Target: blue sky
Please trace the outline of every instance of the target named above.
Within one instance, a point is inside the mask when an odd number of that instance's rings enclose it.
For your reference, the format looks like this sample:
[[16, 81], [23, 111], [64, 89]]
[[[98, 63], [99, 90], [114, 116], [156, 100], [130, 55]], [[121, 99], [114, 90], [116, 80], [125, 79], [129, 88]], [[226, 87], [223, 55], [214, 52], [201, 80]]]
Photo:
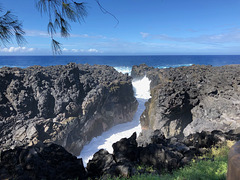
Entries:
[[[63, 47], [63, 51], [62, 55], [189, 55], [205, 55], [240, 54], [240, 0], [140, 0], [99, 0], [104, 8], [116, 16], [120, 23], [115, 27], [117, 22], [112, 16], [102, 13], [95, 0], [83, 0], [87, 5], [88, 16], [82, 24], [72, 23], [71, 37], [65, 39], [57, 36], [56, 39], [62, 43]], [[48, 18], [40, 14], [35, 7], [35, 0], [7, 0], [0, 3], [6, 10], [9, 9], [22, 20], [24, 29], [26, 33], [25, 37], [28, 43], [21, 47], [14, 43], [4, 46], [0, 46], [0, 55], [51, 55], [51, 40], [47, 33], [47, 28]]]

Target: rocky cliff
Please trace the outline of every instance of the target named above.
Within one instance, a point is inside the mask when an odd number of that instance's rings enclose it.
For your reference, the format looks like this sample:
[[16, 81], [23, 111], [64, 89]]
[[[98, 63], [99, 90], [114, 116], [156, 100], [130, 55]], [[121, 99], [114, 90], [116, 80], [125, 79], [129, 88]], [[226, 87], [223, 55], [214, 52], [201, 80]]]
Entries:
[[143, 64], [139, 66], [133, 66], [132, 71], [132, 76], [136, 78], [143, 77], [145, 74], [151, 81], [151, 94], [152, 98], [146, 103], [146, 109], [141, 117], [141, 123], [143, 131], [147, 134], [148, 131], [159, 130], [167, 137], [171, 137], [175, 136], [182, 137], [196, 132], [207, 131], [220, 130], [225, 132], [231, 130], [238, 130], [240, 126], [240, 65], [231, 65], [218, 67], [194, 65], [189, 67], [185, 67], [162, 69], [153, 68]]
[[85, 143], [114, 125], [131, 120], [137, 108], [137, 102], [133, 94], [132, 86], [130, 77], [117, 72], [114, 68], [107, 66], [93, 65], [95, 66], [75, 64], [71, 63], [65, 66], [60, 65], [47, 67], [35, 66], [24, 69], [4, 67], [0, 69], [0, 140], [1, 147], [0, 150], [5, 150], [16, 146], [27, 145], [32, 145], [41, 142], [53, 142], [62, 146], [75, 155], [79, 155], [80, 151]]

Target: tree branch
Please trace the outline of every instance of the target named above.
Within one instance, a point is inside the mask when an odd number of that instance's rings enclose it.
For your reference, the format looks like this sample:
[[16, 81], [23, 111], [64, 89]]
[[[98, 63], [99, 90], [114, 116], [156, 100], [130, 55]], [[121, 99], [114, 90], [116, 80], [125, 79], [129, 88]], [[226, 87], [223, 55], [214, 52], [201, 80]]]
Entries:
[[119, 21], [116, 17], [116, 16], [111, 13], [107, 10], [100, 4], [99, 0], [95, 0], [100, 8], [100, 9], [104, 14], [108, 14], [114, 18], [117, 22], [118, 23], [114, 26], [116, 29], [117, 25], [118, 27]]

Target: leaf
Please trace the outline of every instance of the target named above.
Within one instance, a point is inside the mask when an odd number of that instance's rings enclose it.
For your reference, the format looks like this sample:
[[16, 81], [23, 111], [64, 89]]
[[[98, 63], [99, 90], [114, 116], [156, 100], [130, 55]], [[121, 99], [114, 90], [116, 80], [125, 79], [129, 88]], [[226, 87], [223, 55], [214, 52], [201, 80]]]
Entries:
[[12, 40], [13, 36], [15, 36], [16, 40], [19, 45], [26, 43], [26, 41], [24, 37], [23, 36], [25, 33], [22, 28], [22, 23], [18, 21], [17, 17], [10, 12], [12, 11], [8, 11], [2, 16], [0, 16], [0, 42], [4, 45], [6, 45], [6, 43], [10, 43]]
[[78, 21], [79, 23], [82, 22], [87, 14], [85, 3], [80, 3], [73, 0], [35, 0], [36, 2], [36, 6], [39, 11], [41, 14], [45, 13], [49, 18], [49, 22], [47, 26], [47, 28], [48, 32], [52, 39], [52, 45], [53, 53], [58, 55], [61, 49], [61, 45], [58, 41], [54, 40], [53, 36], [59, 31], [60, 31], [61, 38], [62, 37], [66, 38], [70, 36], [71, 26], [68, 22], [74, 22]]
[[49, 32], [50, 36], [53, 36], [53, 34], [56, 34], [56, 31], [54, 26], [52, 22], [49, 22], [48, 25], [48, 34]]
[[61, 54], [62, 52], [61, 48], [62, 50], [62, 48], [60, 43], [52, 38], [52, 48], [53, 54]]

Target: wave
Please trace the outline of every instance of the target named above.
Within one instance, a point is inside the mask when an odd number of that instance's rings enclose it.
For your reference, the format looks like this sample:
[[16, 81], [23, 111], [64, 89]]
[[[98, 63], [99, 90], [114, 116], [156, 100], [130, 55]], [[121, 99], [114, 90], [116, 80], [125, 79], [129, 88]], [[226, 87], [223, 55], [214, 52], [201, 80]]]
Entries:
[[113, 153], [112, 144], [118, 141], [123, 138], [127, 138], [129, 137], [135, 132], [139, 135], [141, 131], [140, 118], [141, 115], [145, 109], [145, 103], [150, 97], [150, 80], [146, 77], [145, 76], [142, 80], [133, 81], [133, 89], [138, 102], [139, 102], [138, 108], [131, 122], [123, 123], [115, 126], [111, 128], [107, 131], [103, 133], [99, 136], [92, 139], [89, 144], [85, 145], [82, 150], [78, 158], [82, 158], [84, 166], [86, 166], [88, 162], [98, 150], [102, 149], [106, 149], [109, 153]]
[[[122, 74], [129, 73], [127, 74], [131, 75], [132, 66], [115, 66], [114, 68], [119, 72], [124, 73]], [[153, 66], [155, 68], [164, 69], [172, 67], [173, 68], [185, 66], [191, 66], [194, 64], [190, 64], [191, 63], [187, 64], [175, 64], [171, 65]]]
[[25, 68], [29, 67], [30, 66], [25, 66], [11, 65], [0, 65], [0, 68], [7, 67], [14, 68], [15, 67], [24, 69]]
[[155, 66], [155, 68], [164, 69], [172, 67], [173, 68], [185, 66], [191, 66], [194, 64], [176, 64], [174, 65], [169, 65], [159, 66]]
[[[115, 69], [119, 72], [124, 73], [122, 74], [129, 73], [127, 74], [131, 75], [132, 66], [114, 66]], [[189, 66], [194, 65], [192, 64], [176, 64], [174, 65], [166, 65], [152, 66], [155, 68], [163, 69], [173, 67]], [[14, 68], [12, 67], [24, 68], [22, 69], [29, 67], [29, 66], [13, 65], [9, 65], [5, 64], [7, 65], [0, 65], [0, 68], [5, 67], [9, 67]]]
[[114, 67], [117, 71], [123, 73], [123, 74], [128, 73], [130, 76], [132, 68], [131, 66], [117, 66], [115, 67]]

